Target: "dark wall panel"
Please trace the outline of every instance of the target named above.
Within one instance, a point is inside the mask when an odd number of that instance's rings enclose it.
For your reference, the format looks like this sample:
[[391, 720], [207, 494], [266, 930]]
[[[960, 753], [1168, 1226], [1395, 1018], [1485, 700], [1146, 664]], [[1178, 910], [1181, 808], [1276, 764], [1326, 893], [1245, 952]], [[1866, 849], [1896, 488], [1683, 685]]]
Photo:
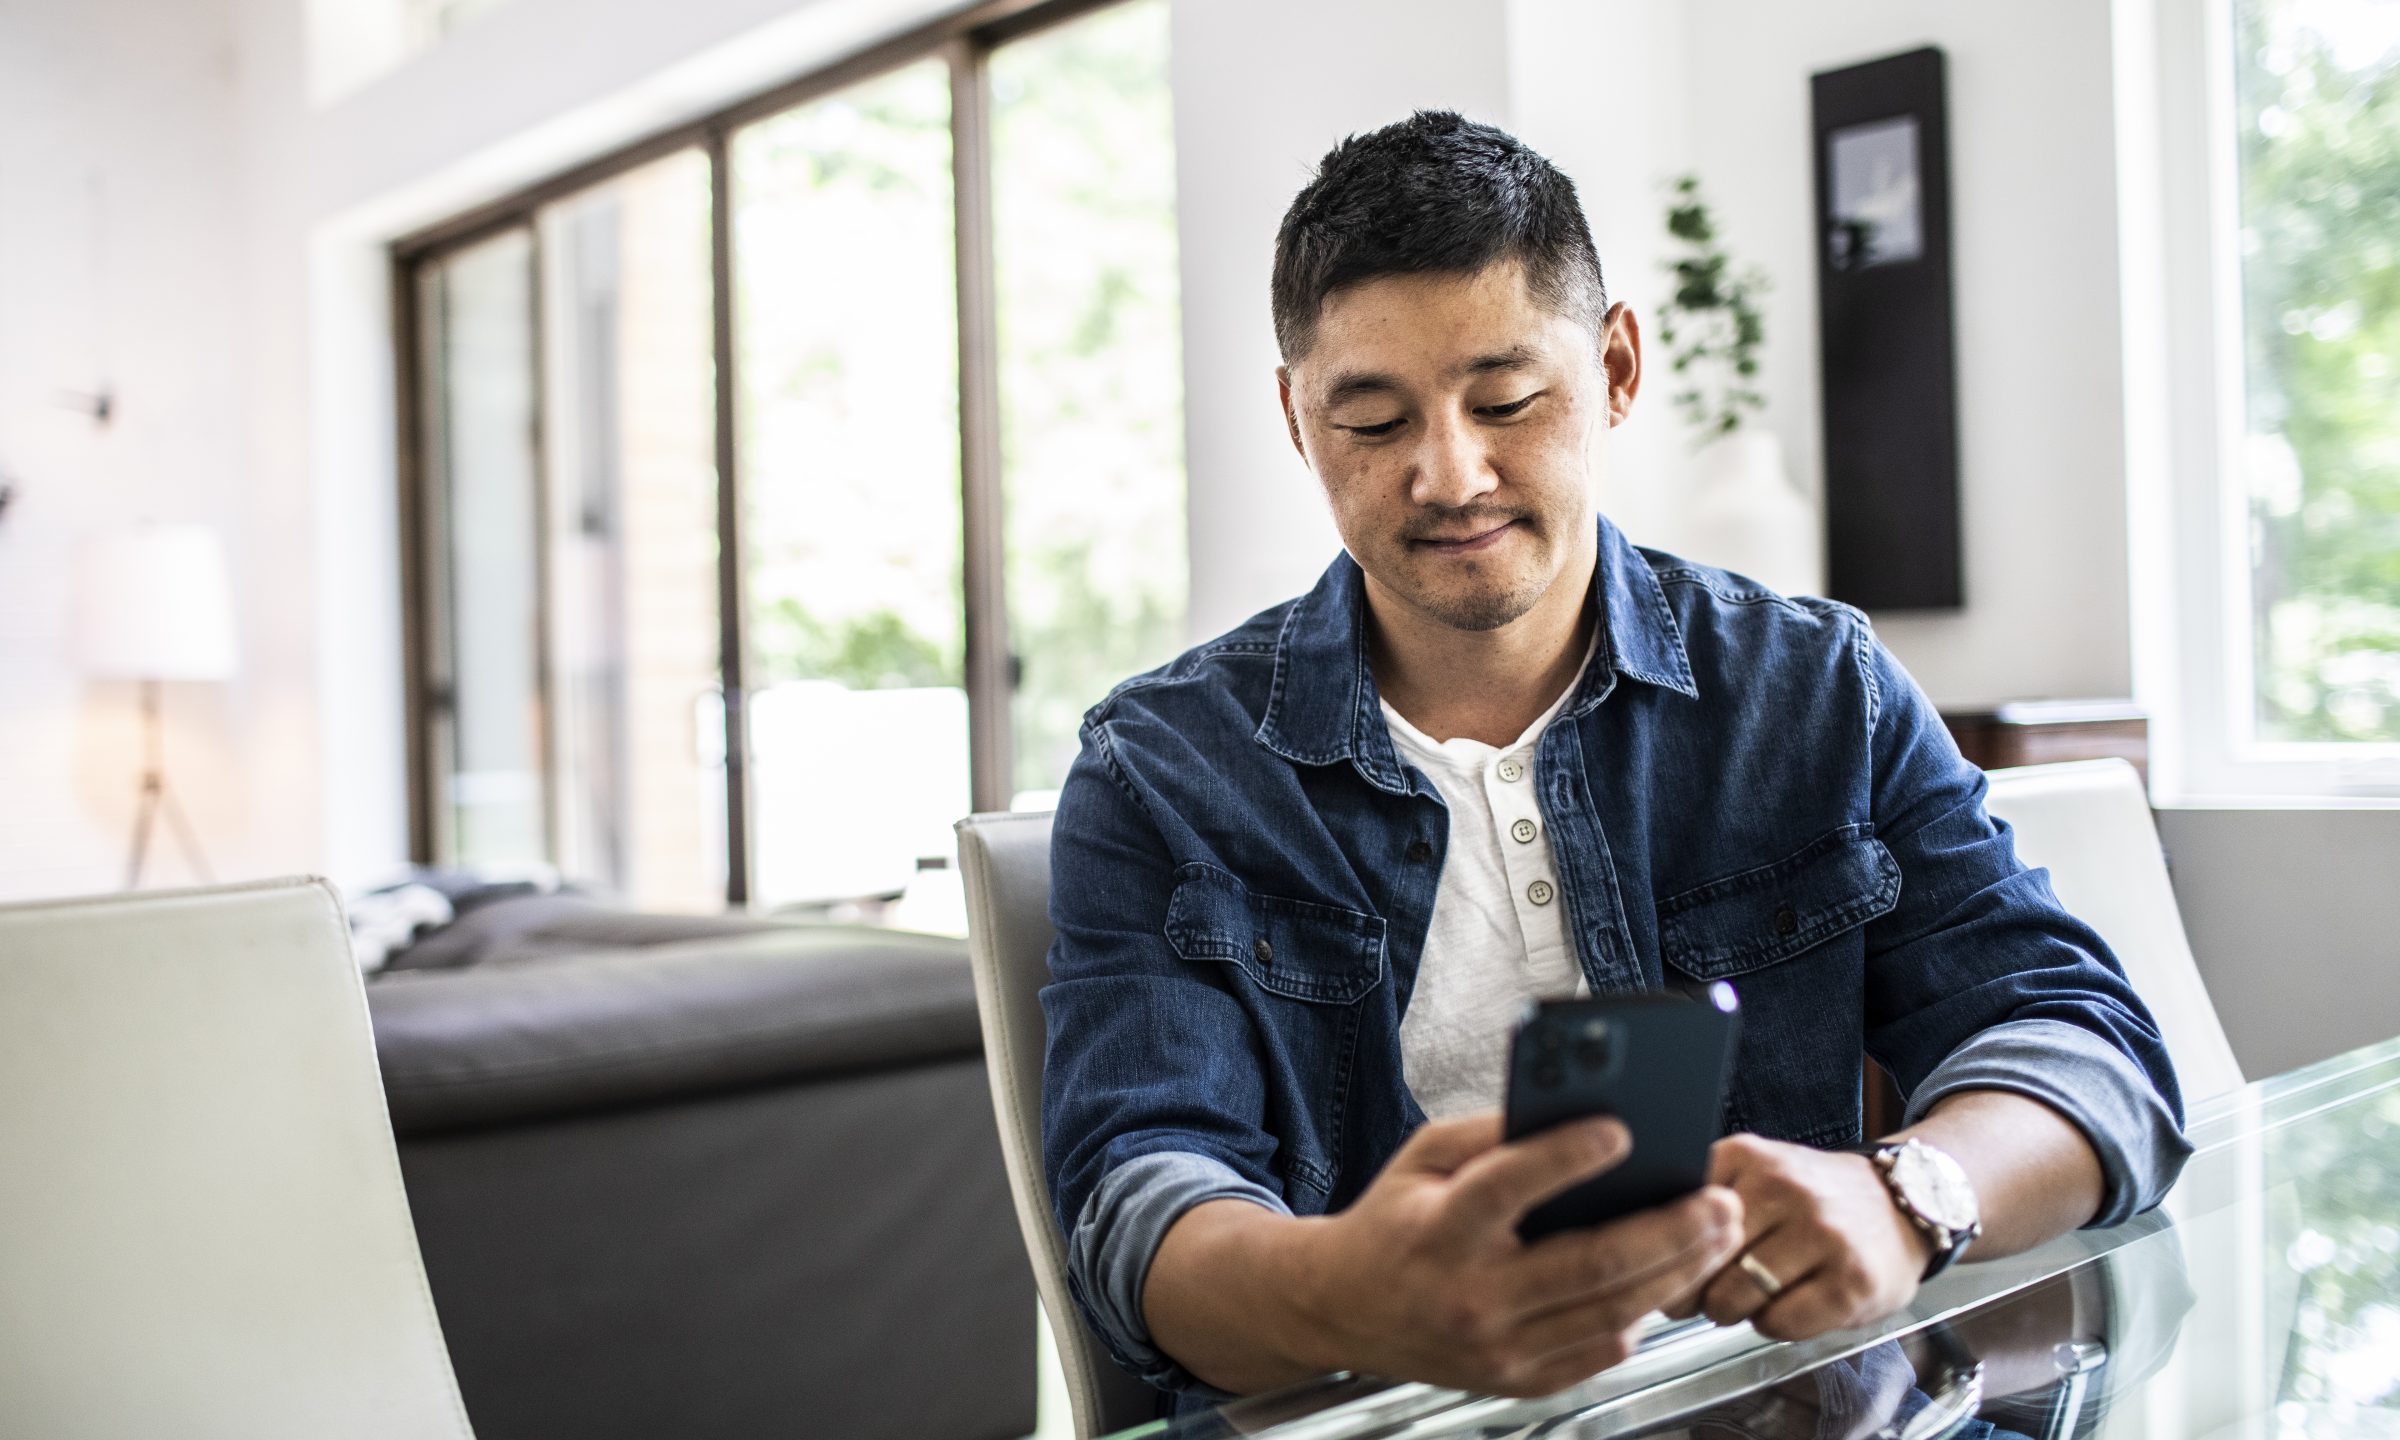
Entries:
[[1956, 422], [1956, 387], [1944, 63], [1940, 50], [1927, 48], [1813, 76], [1828, 594], [1872, 611], [1955, 608], [1964, 604]]

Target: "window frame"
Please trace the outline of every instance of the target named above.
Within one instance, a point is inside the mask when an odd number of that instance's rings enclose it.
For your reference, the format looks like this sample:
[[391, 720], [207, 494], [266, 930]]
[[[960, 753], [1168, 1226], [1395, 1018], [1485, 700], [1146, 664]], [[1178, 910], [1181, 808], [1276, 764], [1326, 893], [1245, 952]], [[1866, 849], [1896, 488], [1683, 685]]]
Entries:
[[[1014, 40], [1082, 18], [1120, 0], [988, 0], [626, 144], [450, 219], [403, 236], [389, 246], [399, 485], [404, 678], [411, 855], [426, 864], [450, 858], [439, 791], [447, 772], [447, 733], [456, 698], [435, 668], [445, 651], [439, 588], [446, 583], [446, 554], [431, 438], [439, 413], [423, 300], [433, 268], [452, 255], [514, 227], [532, 231], [535, 273], [541, 275], [539, 214], [547, 207], [668, 155], [694, 150], [706, 159], [710, 181], [714, 457], [717, 474], [719, 672], [725, 703], [727, 904], [740, 909], [751, 901], [753, 853], [747, 725], [747, 614], [743, 589], [742, 500], [736, 409], [740, 380], [735, 332], [729, 139], [748, 125], [930, 57], [942, 57], [950, 75], [958, 322], [965, 655], [972, 795], [976, 810], [1006, 810], [1013, 792], [1011, 715], [1014, 667], [1004, 589], [997, 283], [993, 228], [989, 57]], [[553, 746], [544, 754], [546, 820], [555, 851], [558, 787]], [[551, 595], [545, 584], [536, 590], [539, 633], [552, 632]], [[543, 714], [551, 713], [553, 676], [545, 659], [538, 681]], [[548, 421], [537, 384], [537, 433]]]
[[2210, 807], [2400, 808], [2400, 744], [2269, 741], [2258, 737], [2248, 485], [2240, 465], [2247, 429], [2234, 30], [2236, 0], [2134, 0], [2116, 6], [2122, 317], [2124, 327], [2126, 441], [2135, 688], [2153, 717], [2152, 785], [2156, 804]]

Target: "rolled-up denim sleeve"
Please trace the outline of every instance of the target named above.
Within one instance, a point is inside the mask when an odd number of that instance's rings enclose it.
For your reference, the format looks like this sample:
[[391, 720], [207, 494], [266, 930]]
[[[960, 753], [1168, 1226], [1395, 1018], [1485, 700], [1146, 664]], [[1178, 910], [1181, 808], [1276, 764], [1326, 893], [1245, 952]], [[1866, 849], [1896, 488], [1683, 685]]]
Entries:
[[1067, 1268], [1071, 1288], [1106, 1345], [1121, 1365], [1156, 1387], [1192, 1392], [1209, 1389], [1153, 1345], [1140, 1303], [1150, 1266], [1168, 1230], [1186, 1213], [1201, 1203], [1221, 1199], [1243, 1200], [1279, 1214], [1291, 1213], [1280, 1197], [1208, 1156], [1167, 1151], [1146, 1154], [1110, 1170], [1085, 1204], [1067, 1238]]
[[2123, 1052], [2083, 1028], [2051, 1020], [2034, 1019], [2003, 1023], [1972, 1038], [1941, 1062], [1911, 1095], [1904, 1122], [1913, 1125], [1945, 1097], [1966, 1090], [2001, 1090], [2036, 1099], [2062, 1115], [2083, 1133], [2098, 1158], [2104, 1176], [2104, 1201], [2092, 1225], [2116, 1225], [2159, 1203], [2192, 1150], [2171, 1110], [2142, 1069]]
[[1141, 1320], [1140, 1288], [1165, 1229], [1201, 1199], [1231, 1195], [1282, 1208], [1285, 1203], [1272, 1168], [1279, 1142], [1268, 1126], [1267, 1084], [1258, 1036], [1218, 965], [1183, 958], [1164, 936], [1177, 878], [1167, 824], [1111, 755], [1109, 734], [1087, 720], [1084, 751], [1069, 772], [1053, 823], [1050, 982], [1041, 992], [1047, 1029], [1043, 1090], [1043, 1154], [1055, 1219], [1070, 1255], [1069, 1288], [1122, 1367], [1165, 1390], [1193, 1391], [1201, 1384], [1151, 1345]]
[[2104, 939], [2059, 903], [2045, 871], [2019, 861], [2010, 829], [1987, 813], [1985, 774], [1963, 758], [1931, 703], [1860, 619], [1856, 653], [1871, 695], [1867, 761], [1876, 834], [1902, 869], [1899, 902], [1868, 929], [1867, 1048], [1897, 1081], [1914, 1119], [1948, 1093], [1990, 1087], [2027, 1095], [2057, 1110], [2087, 1136], [2108, 1184], [2095, 1224], [2119, 1222], [2161, 1200], [2189, 1155], [2178, 1083], [2159, 1028]]

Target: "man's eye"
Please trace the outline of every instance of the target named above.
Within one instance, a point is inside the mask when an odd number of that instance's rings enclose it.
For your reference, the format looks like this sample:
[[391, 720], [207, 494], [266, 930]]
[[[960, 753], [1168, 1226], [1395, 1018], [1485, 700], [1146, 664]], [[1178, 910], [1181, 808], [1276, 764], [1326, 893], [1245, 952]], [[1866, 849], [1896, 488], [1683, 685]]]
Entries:
[[1539, 391], [1512, 402], [1482, 407], [1479, 413], [1491, 418], [1505, 418], [1520, 413], [1538, 397]]
[[1358, 436], [1370, 438], [1383, 436], [1395, 431], [1402, 422], [1401, 417], [1377, 424], [1361, 426], [1340, 426], [1343, 430]]

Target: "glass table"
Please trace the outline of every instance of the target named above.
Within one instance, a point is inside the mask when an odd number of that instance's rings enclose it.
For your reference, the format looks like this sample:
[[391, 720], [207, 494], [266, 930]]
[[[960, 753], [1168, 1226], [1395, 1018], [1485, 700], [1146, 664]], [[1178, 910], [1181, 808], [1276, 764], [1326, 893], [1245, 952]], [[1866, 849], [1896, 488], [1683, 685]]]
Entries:
[[1122, 1433], [1126, 1440], [1202, 1440], [1251, 1435], [1303, 1440], [1638, 1436], [1737, 1437], [2057, 1437], [2400, 1438], [2400, 1038], [2258, 1083], [2193, 1108], [2189, 1132], [2197, 1150], [2164, 1207], [2118, 1228], [2075, 1233], [2020, 1256], [1958, 1266], [1923, 1287], [1912, 1306], [1875, 1327], [1794, 1343], [1770, 1342], [1744, 1326], [1660, 1325], [1628, 1362], [1555, 1396], [1528, 1402], [1343, 1374]]

